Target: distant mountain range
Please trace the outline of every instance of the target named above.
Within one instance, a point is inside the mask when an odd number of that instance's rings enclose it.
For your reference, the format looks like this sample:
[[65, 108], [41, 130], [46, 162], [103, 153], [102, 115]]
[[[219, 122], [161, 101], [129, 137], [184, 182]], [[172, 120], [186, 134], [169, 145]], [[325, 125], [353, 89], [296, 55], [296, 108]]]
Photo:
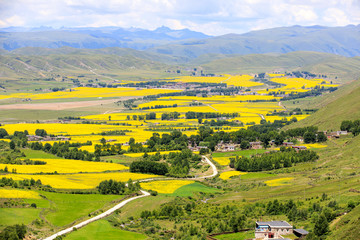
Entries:
[[116, 27], [86, 28], [67, 28], [55, 29], [44, 27], [30, 29], [24, 28], [11, 27], [0, 29], [0, 48], [11, 51], [18, 48], [29, 47], [57, 48], [65, 46], [76, 48], [87, 48], [92, 49], [110, 47], [114, 47], [131, 48], [141, 50], [181, 40], [198, 39], [202, 39], [211, 37], [202, 33], [189, 30], [190, 29], [174, 30], [167, 27], [161, 27], [152, 31], [138, 28], [131, 28], [127, 29]]
[[[184, 61], [190, 61], [206, 54], [220, 54], [224, 55], [238, 54], [242, 55], [249, 54], [278, 53], [284, 53], [296, 51], [312, 51], [329, 53], [351, 57], [360, 55], [360, 25], [349, 25], [344, 27], [334, 27], [312, 26], [308, 27], [298, 26], [275, 28], [250, 32], [243, 34], [229, 34], [221, 36], [212, 37], [199, 32], [195, 32], [188, 29], [175, 30], [165, 27], [161, 27], [152, 31], [135, 28], [126, 29], [117, 27], [87, 28], [69, 28], [55, 29], [44, 27], [29, 29], [12, 27], [0, 29], [0, 48], [9, 51], [24, 47], [58, 48], [66, 46], [75, 48], [96, 49], [110, 47], [130, 48], [138, 50], [144, 50], [148, 52], [180, 58]], [[0, 54], [5, 52], [0, 50]]]

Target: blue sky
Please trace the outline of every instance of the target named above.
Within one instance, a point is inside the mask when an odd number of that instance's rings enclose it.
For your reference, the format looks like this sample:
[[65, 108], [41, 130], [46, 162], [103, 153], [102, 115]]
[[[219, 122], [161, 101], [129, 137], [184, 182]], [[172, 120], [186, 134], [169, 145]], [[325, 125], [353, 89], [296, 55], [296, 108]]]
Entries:
[[103, 1], [99, 0], [0, 0], [0, 28], [12, 26], [34, 27], [49, 26], [56, 28], [65, 27], [88, 27], [117, 26], [127, 28], [133, 27], [149, 29], [154, 29], [164, 25], [176, 30], [186, 28], [212, 35], [220, 35], [230, 33], [242, 33], [254, 30], [285, 26], [300, 25], [307, 26], [312, 25], [335, 26], [344, 26], [350, 24], [360, 24], [360, 0], [234, 0], [107, 0]]

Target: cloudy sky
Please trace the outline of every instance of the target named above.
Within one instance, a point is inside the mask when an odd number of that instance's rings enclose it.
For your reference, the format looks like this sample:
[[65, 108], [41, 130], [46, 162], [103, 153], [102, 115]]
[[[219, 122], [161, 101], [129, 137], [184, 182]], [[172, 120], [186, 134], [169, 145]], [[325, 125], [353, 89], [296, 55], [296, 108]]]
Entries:
[[107, 0], [103, 1], [99, 0], [0, 0], [0, 28], [15, 26], [31, 27], [50, 26], [55, 28], [66, 27], [86, 27], [117, 26], [126, 28], [133, 27], [149, 29], [154, 29], [163, 25], [175, 29], [181, 29], [186, 28], [212, 35], [219, 35], [229, 33], [242, 33], [254, 30], [283, 26], [304, 25], [344, 26], [350, 24], [360, 24], [360, 0], [234, 0]]

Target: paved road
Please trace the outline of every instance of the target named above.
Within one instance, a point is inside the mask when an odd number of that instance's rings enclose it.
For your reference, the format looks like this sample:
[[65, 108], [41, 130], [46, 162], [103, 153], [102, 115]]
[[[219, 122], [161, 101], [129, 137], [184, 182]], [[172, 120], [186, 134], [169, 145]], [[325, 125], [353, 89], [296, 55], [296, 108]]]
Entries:
[[[54, 240], [56, 237], [72, 232], [74, 228], [78, 229], [87, 225], [92, 222], [96, 221], [105, 217], [111, 214], [117, 210], [124, 206], [128, 203], [139, 198], [150, 196], [150, 193], [147, 192], [143, 190], [140, 190], [142, 194], [138, 196], [127, 199], [118, 204], [112, 208], [106, 211], [105, 212], [94, 217], [84, 221], [76, 225], [63, 230], [56, 233], [51, 236], [44, 239], [45, 240]], [[215, 177], [218, 173], [218, 171], [215, 165], [205, 156], [203, 156], [203, 159], [210, 165], [214, 172], [210, 175], [196, 178], [188, 178], [193, 180], [210, 178]], [[150, 181], [156, 179], [143, 179], [145, 180], [140, 180], [140, 182]], [[158, 179], [160, 180], [164, 180], [177, 179], [175, 178], [168, 178], [164, 179]]]

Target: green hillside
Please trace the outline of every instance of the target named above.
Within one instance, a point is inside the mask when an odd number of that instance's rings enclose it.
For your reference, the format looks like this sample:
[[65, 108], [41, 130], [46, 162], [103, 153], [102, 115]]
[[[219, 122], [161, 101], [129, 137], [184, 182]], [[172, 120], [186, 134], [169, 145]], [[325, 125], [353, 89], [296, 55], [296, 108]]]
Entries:
[[328, 238], [329, 239], [334, 239], [349, 240], [358, 239], [360, 235], [360, 229], [358, 226], [359, 222], [360, 210], [360, 206], [357, 206], [356, 208], [346, 215], [340, 217], [339, 221], [335, 224], [332, 227], [332, 231]]
[[[304, 70], [319, 74], [324, 74], [334, 78], [338, 77], [339, 81], [344, 80], [353, 80], [355, 76], [357, 76], [360, 69], [360, 58], [358, 57], [349, 58], [341, 56], [326, 53], [314, 52], [308, 52], [300, 51], [298, 52], [294, 52], [283, 54], [252, 54], [240, 56], [229, 56], [225, 58], [219, 58], [222, 56], [217, 54], [212, 62], [205, 63], [205, 56], [200, 57], [199, 60], [195, 60], [194, 63], [202, 63], [202, 67], [209, 72], [236, 73], [253, 73], [279, 71]], [[208, 55], [206, 56], [210, 57], [213, 55]]]
[[[108, 54], [101, 54], [92, 52], [84, 53], [85, 51], [75, 52], [67, 54], [33, 55], [16, 55], [12, 54], [8, 55], [2, 55], [0, 59], [0, 78], [10, 79], [13, 78], [49, 78], [59, 76], [76, 76], [80, 75], [93, 77], [93, 79], [102, 77], [110, 79], [115, 78], [132, 78], [136, 79], [140, 78], [157, 77], [165, 76], [165, 71], [174, 68], [165, 64], [155, 61], [147, 59], [143, 56], [122, 55]], [[28, 53], [37, 49], [27, 49]]]
[[[290, 126], [288, 126], [292, 128], [305, 126], [314, 125], [318, 126], [320, 130], [340, 130], [340, 125], [343, 120], [353, 120], [360, 119], [360, 80], [358, 80], [341, 88], [333, 93], [323, 97], [322, 101], [318, 102], [317, 105], [319, 107], [324, 106], [309, 117]], [[313, 104], [313, 107], [316, 108], [316, 104]]]

